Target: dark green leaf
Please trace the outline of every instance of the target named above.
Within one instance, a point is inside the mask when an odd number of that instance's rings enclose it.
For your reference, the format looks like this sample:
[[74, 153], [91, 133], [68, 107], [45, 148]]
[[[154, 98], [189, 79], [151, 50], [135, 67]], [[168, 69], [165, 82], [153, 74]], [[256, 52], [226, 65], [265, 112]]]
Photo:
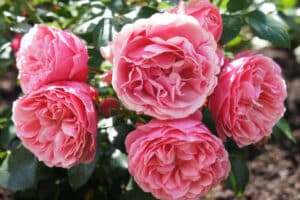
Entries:
[[137, 18], [148, 18], [154, 14], [158, 12], [159, 11], [154, 8], [146, 6], [145, 6], [143, 7], [139, 10], [139, 11], [137, 15]]
[[110, 8], [113, 12], [118, 12], [116, 13], [124, 14], [130, 11], [129, 7], [127, 5], [125, 0], [101, 0], [104, 4]]
[[253, 2], [253, 0], [230, 0], [227, 5], [227, 8], [229, 12], [235, 12], [241, 10], [243, 10], [249, 7]]
[[295, 143], [296, 143], [296, 140], [294, 136], [293, 135], [288, 123], [287, 122], [283, 117], [276, 125], [284, 134], [289, 140]]
[[94, 29], [93, 34], [93, 43], [96, 48], [97, 49], [98, 49], [102, 46], [106, 45], [112, 38], [112, 34], [111, 25], [112, 27], [111, 20], [109, 19], [104, 18], [100, 20], [97, 25]]
[[132, 23], [133, 21], [132, 19], [122, 16], [118, 16], [120, 17], [116, 17], [112, 19], [113, 26], [115, 30], [119, 32], [123, 27], [125, 25], [129, 23]]
[[254, 34], [255, 35], [261, 38], [269, 41], [276, 46], [281, 47], [290, 47], [290, 41], [289, 36], [287, 32], [282, 25], [282, 24], [275, 20], [270, 16], [266, 15], [260, 11], [256, 10], [254, 11], [249, 13], [245, 16], [245, 20], [248, 25], [249, 25], [251, 29]]
[[118, 134], [114, 139], [112, 144], [118, 149], [122, 152], [124, 153], [126, 152], [125, 145], [125, 141], [127, 134], [132, 131], [136, 128], [132, 125], [123, 123], [124, 124], [122, 124], [115, 126], [114, 125], [114, 129], [118, 132]]
[[36, 182], [36, 178], [37, 160], [32, 153], [27, 150], [23, 147], [22, 146], [12, 151], [12, 153], [6, 157], [0, 168], [0, 186], [3, 187], [7, 188], [11, 190], [23, 190], [35, 186]]
[[84, 185], [89, 179], [91, 176], [94, 170], [99, 159], [100, 153], [99, 147], [96, 154], [96, 155], [94, 159], [91, 163], [87, 164], [80, 164], [76, 166], [75, 166], [68, 170], [68, 179], [69, 183], [73, 189], [77, 189]]
[[5, 20], [0, 14], [0, 31], [4, 31], [7, 27], [6, 22], [5, 24]]
[[3, 117], [5, 118], [0, 118], [1, 121], [0, 126], [0, 148], [6, 149], [9, 148], [10, 144], [11, 141], [16, 138], [15, 129], [15, 127], [11, 119], [9, 118], [7, 118]]
[[247, 184], [248, 184], [249, 180], [249, 171], [244, 159], [240, 155], [234, 154], [235, 155], [230, 155], [231, 169], [230, 175], [229, 176], [226, 181], [226, 185], [235, 192], [238, 196], [242, 196]]
[[243, 24], [242, 18], [238, 15], [233, 16], [231, 15], [224, 15], [226, 14], [222, 15], [223, 25], [223, 31], [222, 36], [220, 42], [223, 44], [225, 44], [236, 37], [239, 34]]
[[101, 63], [102, 63], [103, 59], [99, 50], [100, 49], [94, 48], [88, 48], [88, 53], [89, 57], [88, 64], [89, 66], [96, 67], [96, 68], [100, 67]]

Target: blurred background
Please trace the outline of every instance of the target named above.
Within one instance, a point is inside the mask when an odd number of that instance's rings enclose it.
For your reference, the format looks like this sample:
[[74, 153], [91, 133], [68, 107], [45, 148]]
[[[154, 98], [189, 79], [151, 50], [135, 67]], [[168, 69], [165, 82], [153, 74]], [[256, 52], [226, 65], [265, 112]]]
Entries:
[[[131, 193], [124, 192], [129, 178], [127, 170], [124, 166], [124, 156], [113, 157], [111, 153], [103, 154], [99, 156], [102, 163], [110, 163], [104, 166], [96, 165], [97, 171], [88, 182], [93, 170], [83, 182], [74, 182], [70, 186], [70, 173], [63, 169], [49, 169], [44, 166], [38, 166], [34, 183], [22, 180], [22, 173], [31, 173], [25, 170], [11, 169], [17, 173], [14, 182], [6, 185], [2, 184], [7, 172], [4, 168], [4, 161], [19, 143], [15, 136], [15, 130], [10, 118], [12, 102], [17, 99], [21, 92], [17, 79], [18, 74], [15, 63], [15, 58], [22, 35], [28, 31], [34, 24], [42, 23], [64, 29], [69, 29], [84, 40], [87, 44], [89, 49], [89, 65], [100, 70], [111, 67], [104, 63], [99, 51], [99, 47], [105, 45], [112, 40], [116, 32], [120, 31], [124, 24], [132, 22], [139, 18], [149, 17], [154, 13], [168, 10], [179, 2], [175, 0], [85, 0], [79, 1], [57, 0], [52, 1], [48, 0], [0, 0], [0, 167], [0, 200], [25, 199], [144, 199], [153, 199], [144, 195], [138, 196], [142, 192]], [[237, 51], [253, 49], [273, 58], [282, 68], [283, 74], [287, 84], [288, 96], [286, 103], [287, 110], [284, 116], [289, 125], [285, 123], [280, 128], [275, 127], [269, 143], [250, 148], [246, 161], [249, 169], [249, 176], [245, 176], [246, 172], [240, 175], [250, 182], [241, 181], [242, 189], [235, 193], [222, 185], [217, 186], [205, 199], [225, 200], [230, 199], [255, 200], [300, 200], [300, 55], [300, 1], [294, 0], [255, 0], [238, 1], [230, 0], [215, 0], [213, 1], [221, 10], [223, 15], [225, 32], [221, 41], [224, 46], [226, 55], [232, 55]], [[254, 10], [258, 10], [266, 16], [271, 17], [273, 25], [270, 30], [275, 27], [280, 35], [282, 29], [287, 31], [290, 43], [284, 40], [279, 42], [260, 33], [255, 32], [250, 24], [243, 20], [239, 21], [234, 19], [241, 19]], [[111, 151], [108, 139], [104, 137], [100, 143], [105, 152]], [[99, 86], [97, 90], [106, 95], [110, 92]], [[90, 76], [90, 81], [96, 83], [97, 77]], [[262, 22], [265, 18], [258, 18], [258, 23]]]

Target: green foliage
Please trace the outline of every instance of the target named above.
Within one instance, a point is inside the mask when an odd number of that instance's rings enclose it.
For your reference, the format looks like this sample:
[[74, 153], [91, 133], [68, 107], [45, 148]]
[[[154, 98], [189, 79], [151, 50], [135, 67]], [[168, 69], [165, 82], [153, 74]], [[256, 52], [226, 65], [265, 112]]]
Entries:
[[297, 0], [276, 0], [274, 1], [278, 4], [279, 8], [284, 10], [285, 9], [291, 9], [295, 8], [295, 7], [297, 4]]
[[251, 27], [251, 29], [255, 35], [263, 39], [269, 40], [270, 42], [276, 46], [281, 47], [290, 47], [290, 41], [289, 36], [283, 25], [279, 22], [275, 21], [271, 16], [266, 15], [263, 13], [257, 10], [254, 11], [249, 13], [245, 16], [245, 20], [247, 24]]
[[22, 146], [18, 148], [17, 148], [7, 155], [0, 168], [0, 186], [11, 189], [12, 190], [23, 190], [35, 186], [36, 182], [36, 178], [37, 160], [34, 155], [27, 150], [23, 147]]
[[243, 25], [243, 21], [241, 17], [242, 16], [237, 15], [233, 17], [232, 15], [223, 14], [222, 16], [223, 24], [223, 31], [221, 39], [221, 43], [224, 44], [225, 44], [235, 38], [240, 32]]
[[87, 164], [80, 164], [76, 166], [75, 166], [68, 170], [68, 181], [71, 187], [76, 190], [85, 184], [91, 176], [93, 172], [94, 171], [100, 155], [99, 148], [98, 150], [95, 157], [95, 158], [91, 163]]
[[283, 117], [276, 125], [276, 127], [280, 129], [283, 134], [291, 141], [295, 143], [296, 143], [296, 140], [294, 136], [293, 135], [288, 123], [287, 122]]
[[151, 7], [145, 6], [143, 7], [139, 10], [139, 11], [137, 15], [137, 18], [147, 18], [158, 12], [158, 10]]
[[235, 192], [238, 196], [242, 196], [249, 180], [249, 171], [246, 163], [243, 157], [242, 156], [233, 154], [233, 155], [230, 156], [231, 167], [231, 171], [229, 176], [227, 180], [226, 181], [226, 185]]
[[244, 1], [238, 0], [230, 0], [227, 5], [227, 10], [230, 12], [234, 12], [246, 9], [247, 8], [253, 3], [253, 0], [242, 0]]

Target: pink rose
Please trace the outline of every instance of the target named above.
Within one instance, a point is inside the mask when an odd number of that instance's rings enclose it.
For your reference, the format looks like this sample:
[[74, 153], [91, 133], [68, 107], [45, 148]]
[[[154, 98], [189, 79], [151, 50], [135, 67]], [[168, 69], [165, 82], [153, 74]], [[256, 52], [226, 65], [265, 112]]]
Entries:
[[18, 52], [18, 51], [20, 47], [21, 40], [23, 36], [22, 34], [16, 34], [16, 36], [12, 39], [11, 43], [11, 47], [12, 49], [15, 53]]
[[112, 84], [112, 70], [109, 70], [100, 75], [100, 77], [99, 77], [101, 82], [102, 82], [108, 85]]
[[179, 13], [194, 16], [192, 17], [196, 18], [199, 23], [204, 29], [213, 34], [216, 41], [218, 41], [221, 37], [223, 29], [222, 17], [218, 8], [207, 0], [194, 0], [186, 5], [185, 5], [183, 1], [181, 1], [178, 7], [170, 11], [173, 13]]
[[99, 106], [99, 110], [98, 108], [99, 113], [103, 115], [105, 118], [106, 116], [106, 118], [111, 116], [112, 109], [113, 110], [117, 111], [120, 110], [120, 106], [118, 100], [114, 98], [104, 98], [101, 102]]
[[218, 84], [209, 101], [209, 106], [214, 120], [216, 124], [218, 133], [224, 141], [226, 136], [231, 137], [235, 140], [239, 147], [241, 147], [258, 142], [272, 133], [272, 128], [283, 115], [285, 111], [284, 101], [287, 96], [285, 80], [282, 77], [280, 67], [271, 59], [262, 55], [254, 55], [250, 51], [237, 55], [237, 58], [228, 63], [222, 70]]
[[26, 93], [37, 89], [44, 85], [57, 81], [73, 80], [74, 81], [86, 81], [88, 72], [87, 63], [88, 58], [86, 45], [81, 40], [69, 31], [65, 31], [59, 30], [53, 27], [49, 27], [44, 25], [36, 25], [22, 38], [20, 49], [17, 55], [17, 66], [19, 70], [19, 78], [23, 92]]
[[106, 46], [100, 47], [100, 51], [103, 58], [107, 61], [111, 63], [113, 63], [114, 54], [113, 53], [112, 48], [112, 44], [110, 43]]
[[217, 45], [211, 34], [202, 29], [194, 18], [189, 16], [166, 13], [161, 14], [156, 14], [147, 19], [141, 19], [132, 24], [126, 25], [121, 31], [112, 45], [114, 57], [114, 63], [112, 84], [118, 96], [126, 107], [139, 113], [144, 113], [160, 119], [181, 118], [190, 115], [202, 106], [206, 100], [207, 96], [211, 94], [217, 82], [217, 75], [220, 71], [219, 60], [217, 53]]
[[142, 189], [147, 192], [151, 192], [157, 199], [172, 200], [196, 200], [208, 193], [214, 186], [223, 180], [229, 175], [230, 169], [230, 163], [228, 159], [228, 155], [220, 139], [214, 136], [198, 119], [193, 116], [187, 118], [163, 121], [157, 120], [151, 120], [148, 124], [140, 126], [134, 131], [129, 134], [126, 139], [126, 147], [128, 154], [128, 168], [130, 173]]
[[84, 83], [65, 81], [44, 86], [39, 89], [27, 94], [14, 102], [13, 107], [13, 120], [16, 126], [16, 131], [17, 135], [21, 140], [24, 146], [36, 155], [40, 161], [42, 161], [47, 165], [68, 168], [80, 163], [87, 163], [93, 160], [95, 155], [96, 149], [97, 119], [96, 111], [93, 102], [97, 96], [96, 90]]

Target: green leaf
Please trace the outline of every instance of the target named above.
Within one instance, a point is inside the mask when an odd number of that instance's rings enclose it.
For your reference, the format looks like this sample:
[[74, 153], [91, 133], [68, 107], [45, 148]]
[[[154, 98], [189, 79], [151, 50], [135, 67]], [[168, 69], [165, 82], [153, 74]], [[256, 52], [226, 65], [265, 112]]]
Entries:
[[290, 47], [290, 41], [289, 36], [287, 32], [280, 22], [279, 22], [275, 20], [270, 16], [266, 15], [260, 11], [256, 10], [252, 12], [251, 12], [246, 15], [245, 16], [245, 20], [246, 22], [250, 27], [254, 35], [255, 35], [261, 38], [269, 41], [274, 45], [280, 47]]
[[32, 26], [28, 24], [24, 23], [20, 23], [16, 25], [11, 27], [10, 30], [18, 33], [27, 33]]
[[226, 185], [235, 192], [238, 196], [242, 196], [247, 185], [249, 181], [249, 171], [245, 161], [242, 157], [241, 155], [235, 154], [234, 155], [230, 155], [231, 169], [230, 175], [229, 176], [226, 181]]
[[241, 10], [243, 10], [249, 7], [253, 2], [253, 0], [230, 0], [227, 5], [227, 10], [230, 12], [235, 12]]
[[233, 39], [239, 34], [243, 24], [243, 22], [242, 18], [238, 15], [233, 16], [231, 15], [227, 15], [223, 14], [222, 16], [223, 24], [223, 31], [222, 36], [220, 42], [223, 44], [225, 44]]
[[11, 119], [9, 118], [0, 118], [0, 120], [3, 120], [3, 123], [0, 123], [0, 126], [4, 126], [2, 127], [0, 127], [0, 148], [6, 149], [10, 147], [10, 143], [16, 138], [15, 127]]
[[96, 48], [97, 49], [98, 49], [102, 46], [106, 45], [112, 38], [112, 34], [111, 27], [112, 26], [111, 21], [110, 19], [103, 18], [98, 22], [97, 26], [95, 26], [93, 33], [93, 43]]
[[293, 135], [288, 123], [287, 122], [284, 118], [281, 118], [277, 124], [276, 125], [284, 134], [289, 140], [295, 143], [296, 143], [296, 140], [294, 136]]
[[114, 28], [117, 32], [121, 31], [121, 30], [123, 27], [125, 25], [133, 22], [133, 19], [128, 18], [124, 16], [118, 16], [120, 17], [116, 17], [112, 19], [113, 26]]
[[94, 48], [88, 48], [88, 53], [89, 57], [88, 64], [89, 66], [96, 67], [96, 68], [100, 67], [100, 66], [104, 59], [103, 59], [99, 50], [100, 49]]
[[126, 152], [125, 145], [125, 141], [127, 134], [132, 131], [136, 128], [132, 125], [123, 123], [123, 124], [118, 125], [114, 126], [114, 128], [118, 133], [118, 134], [114, 139], [112, 144], [118, 149], [122, 152], [124, 153]]
[[114, 12], [121, 13], [119, 14], [124, 14], [130, 11], [130, 8], [127, 6], [126, 1], [122, 0], [101, 0], [102, 2]]
[[95, 168], [100, 156], [100, 149], [98, 148], [97, 152], [94, 159], [91, 163], [87, 164], [80, 164], [76, 166], [75, 166], [68, 170], [68, 181], [72, 188], [76, 190], [82, 186], [88, 181], [95, 169]]
[[279, 3], [281, 7], [282, 5], [283, 9], [287, 9], [294, 8], [297, 4], [297, 0], [277, 0]]
[[154, 8], [146, 6], [145, 6], [141, 8], [138, 13], [136, 18], [138, 19], [141, 18], [148, 18], [154, 14], [158, 12], [159, 11]]
[[36, 178], [37, 160], [32, 153], [27, 150], [22, 146], [12, 151], [6, 158], [3, 162], [0, 168], [0, 186], [14, 191], [27, 189], [32, 187], [35, 186], [36, 182]]
[[6, 30], [7, 28], [7, 23], [6, 25], [5, 20], [2, 16], [1, 14], [0, 16], [0, 30], [1, 32]]

